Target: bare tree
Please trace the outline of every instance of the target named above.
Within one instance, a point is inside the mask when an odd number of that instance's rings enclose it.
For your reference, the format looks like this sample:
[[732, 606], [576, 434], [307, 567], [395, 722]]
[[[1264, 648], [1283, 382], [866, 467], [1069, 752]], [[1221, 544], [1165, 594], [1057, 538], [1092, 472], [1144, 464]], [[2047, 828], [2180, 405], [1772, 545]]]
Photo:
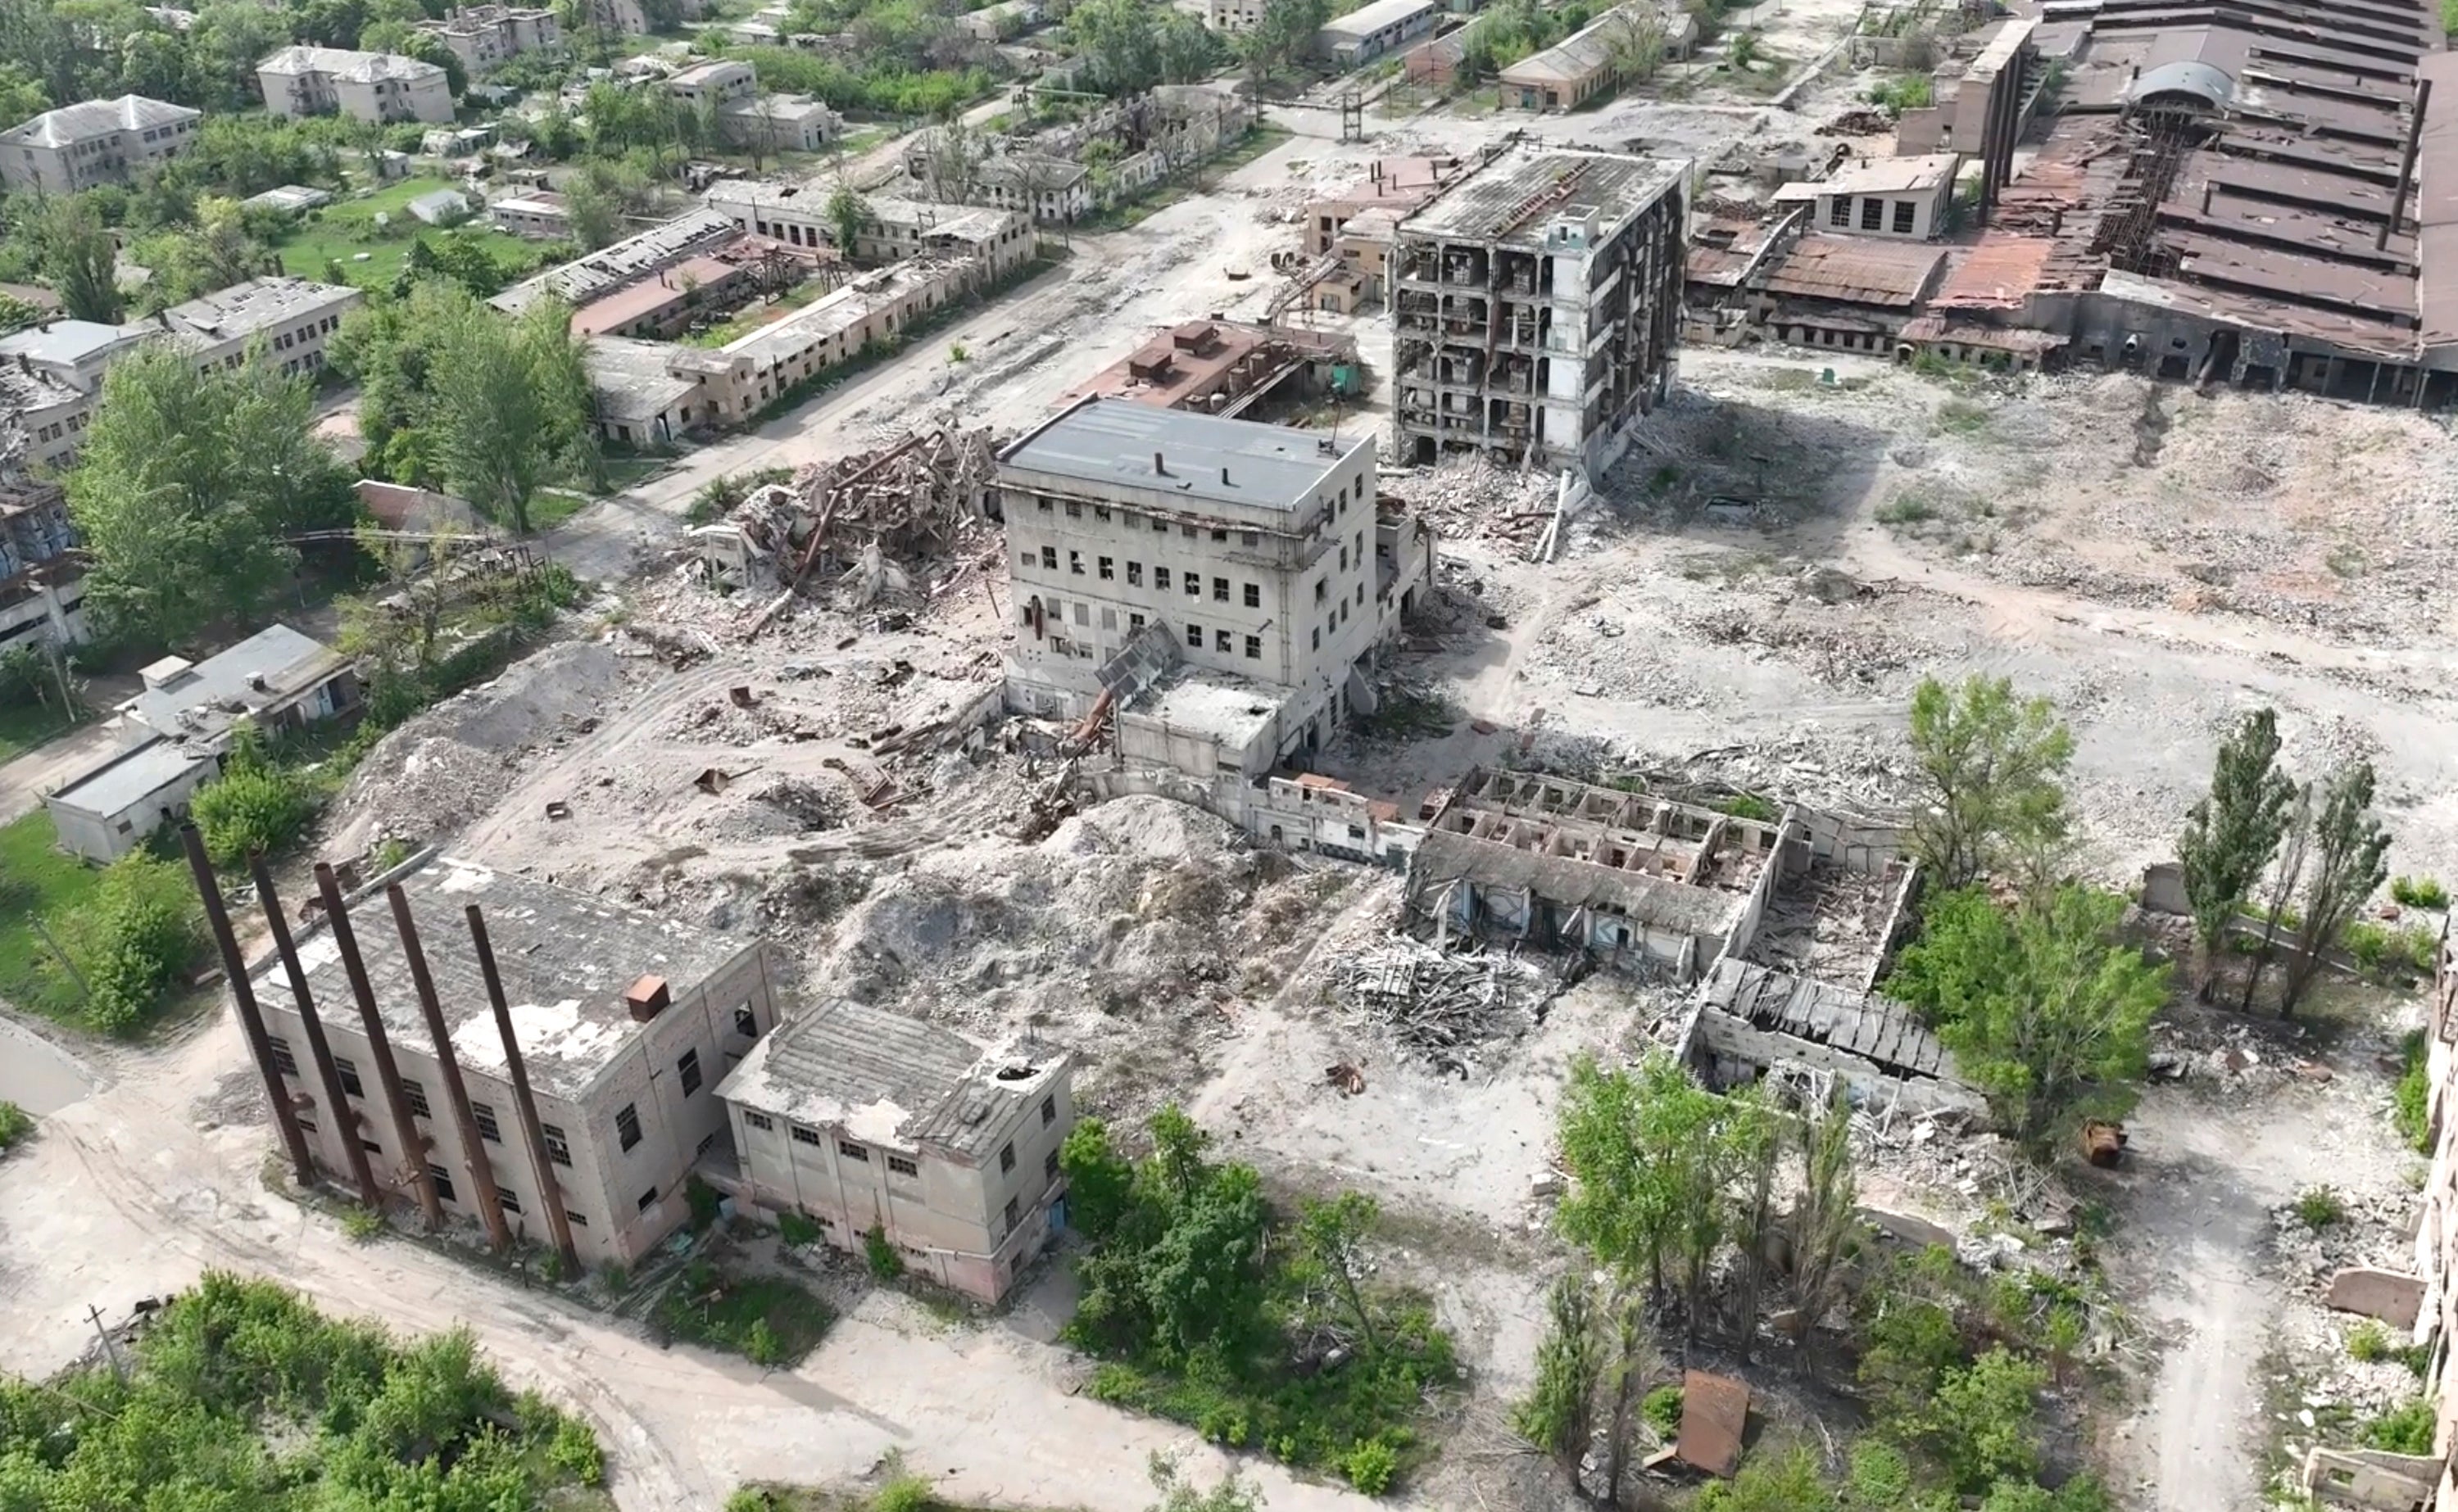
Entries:
[[1667, 33], [1663, 16], [1651, 0], [1635, 0], [1610, 12], [1602, 33], [1614, 80], [1624, 83], [1635, 78], [1654, 78], [1666, 52]]

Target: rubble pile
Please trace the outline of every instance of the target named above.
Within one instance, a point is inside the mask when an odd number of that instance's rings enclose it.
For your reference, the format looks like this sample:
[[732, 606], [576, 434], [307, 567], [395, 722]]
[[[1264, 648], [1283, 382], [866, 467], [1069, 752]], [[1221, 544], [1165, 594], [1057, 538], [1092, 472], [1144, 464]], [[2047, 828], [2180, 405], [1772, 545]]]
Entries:
[[2337, 1272], [2351, 1267], [2367, 1267], [2401, 1273], [2412, 1271], [2416, 1252], [2411, 1235], [2419, 1198], [2412, 1192], [2400, 1190], [2364, 1191], [2333, 1187], [2326, 1191], [2327, 1210], [2337, 1214], [2316, 1225], [2323, 1212], [2308, 1212], [2304, 1203], [2324, 1201], [2320, 1191], [2275, 1205], [2271, 1211], [2274, 1248], [2281, 1267], [2287, 1275], [2321, 1296]]
[[994, 443], [989, 430], [943, 427], [914, 432], [892, 445], [806, 466], [790, 482], [754, 489], [729, 517], [750, 549], [750, 561], [765, 564], [789, 591], [804, 584], [815, 570], [838, 584], [847, 604], [857, 607], [905, 595], [912, 586], [904, 565], [946, 555], [984, 515], [983, 495], [995, 474]]
[[1552, 975], [1524, 958], [1477, 949], [1445, 949], [1404, 934], [1394, 934], [1376, 948], [1347, 955], [1333, 972], [1337, 996], [1358, 1015], [1387, 1027], [1404, 1046], [1427, 1057], [1438, 1068], [1466, 1072], [1466, 1058], [1489, 1041], [1517, 1039], [1542, 1022], [1546, 1006], [1562, 985]]
[[1497, 465], [1481, 451], [1448, 459], [1434, 467], [1406, 472], [1385, 471], [1378, 487], [1381, 492], [1402, 499], [1448, 539], [1489, 539], [1525, 546], [1533, 544], [1553, 515], [1559, 481], [1552, 474]]

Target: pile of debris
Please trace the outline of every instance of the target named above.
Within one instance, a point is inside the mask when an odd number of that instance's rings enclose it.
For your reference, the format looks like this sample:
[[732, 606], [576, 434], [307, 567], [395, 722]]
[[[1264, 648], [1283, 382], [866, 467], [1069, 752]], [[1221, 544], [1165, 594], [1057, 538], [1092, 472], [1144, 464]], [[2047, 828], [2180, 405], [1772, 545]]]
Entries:
[[762, 566], [786, 590], [750, 627], [755, 632], [817, 571], [842, 588], [846, 608], [858, 608], [903, 595], [912, 587], [903, 565], [948, 555], [985, 515], [984, 499], [995, 474], [995, 441], [989, 430], [944, 427], [915, 432], [890, 446], [804, 467], [792, 481], [753, 489], [723, 525], [702, 532], [701, 558], [710, 570], [749, 588], [754, 569]]
[[1497, 1040], [1519, 1038], [1542, 1022], [1546, 1007], [1564, 984], [1537, 965], [1522, 958], [1473, 949], [1446, 949], [1403, 934], [1393, 934], [1382, 947], [1351, 955], [1337, 968], [1333, 984], [1341, 999], [1365, 1017], [1389, 1028], [1403, 1045], [1427, 1056], [1438, 1069], [1467, 1074], [1467, 1055], [1476, 1046]]
[[1406, 472], [1385, 469], [1379, 491], [1402, 500], [1448, 539], [1485, 538], [1523, 545], [1534, 543], [1553, 518], [1559, 483], [1554, 474], [1500, 466], [1479, 451], [1447, 459], [1433, 467]]

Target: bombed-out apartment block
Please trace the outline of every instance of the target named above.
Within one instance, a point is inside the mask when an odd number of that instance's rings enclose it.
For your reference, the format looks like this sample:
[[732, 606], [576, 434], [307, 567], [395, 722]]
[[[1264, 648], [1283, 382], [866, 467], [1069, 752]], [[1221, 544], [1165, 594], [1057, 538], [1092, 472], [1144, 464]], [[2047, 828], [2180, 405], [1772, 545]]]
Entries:
[[1513, 153], [1442, 195], [1399, 224], [1390, 278], [1394, 328], [1394, 429], [1401, 463], [1427, 464], [1449, 452], [1479, 448], [1505, 460], [1594, 474], [1620, 457], [1637, 423], [1670, 388], [1681, 312], [1690, 166], [1685, 162], [1559, 150]]
[[[488, 1191], [510, 1230], [548, 1241], [561, 1212], [579, 1260], [631, 1264], [689, 1217], [686, 1178], [704, 1160], [723, 1170], [729, 1120], [716, 1088], [777, 1022], [792, 967], [769, 945], [704, 930], [557, 886], [449, 858], [420, 857], [378, 881], [399, 881], [419, 936], [443, 1031], [440, 1046], [385, 893], [372, 889], [348, 905], [348, 922], [390, 1061], [397, 1067], [408, 1127], [399, 1125], [332, 922], [315, 912], [294, 946], [342, 1105], [332, 1106], [315, 1045], [278, 953], [250, 969], [278, 1067], [318, 1163], [339, 1182], [351, 1182], [361, 1154], [379, 1191], [416, 1202], [427, 1184], [447, 1218], [487, 1220]], [[512, 1082], [510, 1054], [465, 917], [469, 905], [483, 910], [511, 1031], [538, 1115], [537, 1144], [532, 1148]], [[465, 1087], [475, 1143], [463, 1140], [450, 1083]]]
[[1777, 818], [1752, 818], [1654, 793], [1596, 785], [1549, 774], [1474, 770], [1440, 803], [1410, 858], [1406, 896], [1411, 926], [1441, 942], [1473, 940], [1571, 957], [1700, 987], [1680, 1038], [1682, 1055], [1719, 1086], [1752, 1080], [1779, 1067], [1810, 1069], [1842, 1084], [1859, 1099], [1895, 1100], [1907, 1108], [1978, 1113], [1983, 1104], [1911, 1009], [1874, 993], [1874, 984], [1902, 931], [1917, 877], [1889, 828], [1790, 806]]
[[1433, 534], [1419, 519], [1376, 498], [1375, 441], [1362, 426], [1344, 438], [1111, 399], [1090, 399], [1064, 411], [1001, 451], [998, 486], [1009, 548], [1015, 635], [1007, 665], [1010, 706], [1043, 717], [1114, 722], [1120, 758], [1209, 779], [1247, 782], [1326, 741], [1346, 718], [1374, 705], [1358, 665], [1432, 590]]
[[1070, 1056], [1030, 1040], [995, 1048], [979, 1046], [949, 1030], [852, 1002], [839, 1002], [794, 1019], [761, 1041], [719, 1089], [733, 1121], [737, 1173], [716, 1184], [762, 1208], [803, 1214], [837, 1248], [860, 1253], [874, 1229], [902, 1254], [908, 1268], [985, 1302], [997, 1302], [1061, 1225], [1052, 1212], [1063, 1191], [1058, 1151], [1074, 1121]]

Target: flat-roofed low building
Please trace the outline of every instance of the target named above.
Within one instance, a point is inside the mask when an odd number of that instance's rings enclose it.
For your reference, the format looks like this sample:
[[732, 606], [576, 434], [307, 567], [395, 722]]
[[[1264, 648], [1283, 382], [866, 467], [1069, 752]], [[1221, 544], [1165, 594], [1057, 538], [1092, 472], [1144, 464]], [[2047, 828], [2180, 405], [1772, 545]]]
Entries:
[[491, 306], [508, 314], [517, 314], [535, 300], [552, 294], [577, 307], [698, 255], [731, 243], [740, 235], [730, 217], [708, 207], [696, 207], [682, 215], [512, 284], [489, 300]]
[[570, 238], [572, 222], [564, 197], [549, 190], [535, 190], [494, 201], [489, 208], [489, 216], [498, 229], [524, 238], [552, 240]]
[[739, 146], [775, 153], [816, 153], [843, 135], [843, 117], [823, 103], [806, 95], [762, 92], [744, 98], [729, 100], [718, 108], [719, 129], [727, 141]]
[[1823, 232], [1925, 241], [1934, 239], [1949, 229], [1950, 204], [1960, 155], [1948, 152], [1914, 157], [1875, 158], [1843, 167], [1823, 180], [1805, 180], [1781, 186], [1774, 197], [1779, 203], [1812, 203], [1810, 229]]
[[133, 743], [157, 735], [220, 750], [242, 719], [268, 735], [279, 735], [348, 714], [362, 702], [352, 659], [287, 625], [276, 624], [200, 662], [167, 655], [140, 670], [141, 691], [119, 705], [116, 714], [124, 738]]
[[791, 1019], [755, 1046], [718, 1090], [731, 1118], [739, 1176], [736, 1194], [771, 1211], [798, 1212], [816, 1222], [832, 1247], [860, 1253], [874, 1230], [903, 1255], [909, 1270], [978, 1300], [996, 1304], [1059, 1228], [1052, 1212], [1065, 1191], [1058, 1151], [1075, 1121], [1072, 1056], [1030, 1040], [996, 1047], [981, 1046], [943, 1027], [852, 1002], [838, 1002]]
[[758, 265], [704, 253], [574, 308], [570, 327], [575, 336], [611, 335], [645, 339], [677, 336], [701, 314], [724, 310], [739, 302], [757, 280]]
[[195, 356], [200, 371], [218, 366], [236, 367], [260, 341], [265, 360], [286, 375], [314, 373], [324, 367], [324, 348], [344, 317], [366, 301], [364, 290], [279, 275], [256, 279], [169, 307], [156, 315], [153, 324]]
[[1378, 159], [1370, 163], [1365, 176], [1337, 192], [1309, 201], [1305, 208], [1307, 251], [1316, 257], [1331, 251], [1350, 218], [1374, 209], [1412, 212], [1472, 171], [1473, 163], [1457, 156], [1409, 156]]
[[0, 412], [11, 417], [27, 438], [26, 459], [45, 475], [57, 475], [73, 465], [95, 407], [96, 396], [29, 363], [0, 367]]
[[1361, 68], [1432, 33], [1443, 11], [1435, 0], [1369, 0], [1368, 4], [1324, 23], [1313, 40], [1316, 52], [1343, 69]]
[[[894, 197], [873, 197], [866, 201], [867, 215], [846, 255], [864, 264], [881, 264], [916, 257], [978, 259], [993, 280], [1033, 257], [1038, 249], [1030, 219], [1020, 212], [990, 207], [931, 204]], [[826, 211], [833, 190], [824, 180], [788, 182], [722, 179], [705, 194], [707, 206], [743, 231], [805, 248], [838, 245], [838, 233]]]
[[[378, 1188], [405, 1201], [429, 1181], [448, 1217], [484, 1221], [481, 1193], [491, 1183], [507, 1225], [533, 1240], [551, 1235], [550, 1203], [566, 1214], [576, 1253], [588, 1265], [634, 1263], [690, 1217], [685, 1186], [697, 1164], [724, 1168], [729, 1119], [716, 1089], [779, 1020], [793, 967], [774, 947], [469, 861], [427, 855], [376, 880], [399, 880], [417, 924], [450, 1050], [465, 1083], [477, 1141], [465, 1144], [399, 932], [373, 883], [351, 908], [353, 931], [406, 1096], [411, 1128], [398, 1128], [328, 922], [320, 916], [301, 932], [295, 945], [330, 1049], [345, 1107], [332, 1108], [280, 962], [269, 953], [249, 969], [280, 1068], [320, 1166], [347, 1183], [353, 1143], [365, 1153]], [[509, 1076], [509, 1059], [464, 918], [471, 905], [482, 911], [541, 1127], [542, 1148], [531, 1149]]]
[[749, 63], [733, 60], [718, 59], [696, 64], [675, 72], [664, 81], [667, 91], [677, 98], [695, 106], [748, 99], [758, 91], [757, 72]]
[[103, 865], [146, 844], [163, 825], [185, 817], [195, 791], [219, 774], [222, 757], [167, 737], [156, 736], [114, 755], [42, 798], [61, 850]]
[[855, 356], [874, 342], [885, 342], [969, 291], [982, 277], [972, 262], [923, 258], [853, 278], [804, 307], [754, 329], [718, 348], [676, 347], [668, 355], [667, 371], [694, 382], [703, 423], [723, 425], [749, 421], [802, 383]]
[[201, 113], [197, 110], [132, 93], [109, 100], [91, 100], [49, 111], [0, 134], [0, 180], [11, 188], [70, 195], [104, 183], [126, 182], [135, 174], [156, 166], [193, 148]]

